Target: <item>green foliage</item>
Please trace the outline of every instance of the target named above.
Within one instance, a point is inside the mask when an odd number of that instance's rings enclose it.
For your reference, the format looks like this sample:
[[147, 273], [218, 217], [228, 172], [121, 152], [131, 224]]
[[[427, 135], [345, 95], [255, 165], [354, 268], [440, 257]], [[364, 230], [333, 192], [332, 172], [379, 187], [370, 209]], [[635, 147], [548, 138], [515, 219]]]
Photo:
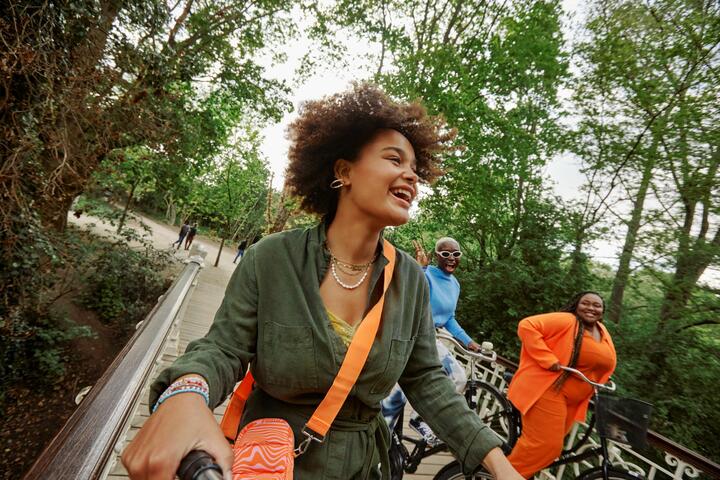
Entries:
[[[3, 302], [0, 306], [0, 379], [0, 395], [9, 384], [16, 381], [41, 382], [51, 380], [62, 374], [65, 343], [74, 338], [92, 335], [88, 329], [75, 324], [65, 316], [52, 309], [54, 301], [62, 295], [57, 292], [63, 290], [64, 273], [68, 267], [68, 253], [74, 251], [73, 242], [62, 236], [50, 236], [40, 226], [38, 216], [27, 216], [21, 219], [25, 223], [12, 238], [18, 242], [18, 259], [2, 269]], [[8, 291], [19, 286], [17, 291]]]
[[[697, 282], [707, 265], [717, 265], [719, 237], [717, 222], [718, 163], [717, 118], [718, 7], [709, 3], [662, 1], [647, 4], [621, 0], [592, 3], [583, 34], [575, 43], [573, 80], [569, 80], [567, 46], [560, 30], [561, 13], [556, 2], [434, 2], [417, 0], [409, 2], [337, 3], [338, 23], [383, 46], [376, 77], [391, 93], [404, 98], [421, 97], [433, 112], [442, 113], [459, 131], [459, 142], [466, 150], [445, 160], [447, 172], [423, 200], [417, 221], [388, 233], [397, 244], [412, 252], [413, 238], [429, 248], [440, 235], [457, 237], [465, 253], [459, 272], [461, 298], [457, 315], [462, 325], [476, 338], [492, 340], [503, 355], [517, 358], [519, 346], [515, 331], [518, 321], [529, 314], [558, 310], [576, 290], [591, 288], [604, 292], [609, 301], [614, 272], [593, 262], [586, 249], [593, 241], [627, 237], [626, 269], [645, 267], [628, 280], [624, 315], [619, 325], [610, 324], [619, 352], [618, 377], [625, 391], [658, 404], [654, 427], [671, 438], [715, 458], [719, 450], [717, 442], [705, 440], [718, 423], [709, 383], [717, 377], [720, 337], [717, 331], [718, 292]], [[578, 201], [564, 202], [550, 196], [541, 174], [549, 158], [567, 148], [579, 156], [588, 179]], [[572, 88], [573, 131], [563, 130], [557, 93], [562, 86]], [[637, 218], [624, 214], [632, 207], [641, 209]]]
[[646, 400], [654, 405], [651, 427], [679, 443], [690, 447], [713, 460], [720, 451], [720, 412], [717, 408], [717, 395], [713, 387], [720, 376], [720, 336], [710, 327], [689, 329], [674, 335], [656, 333], [663, 290], [659, 281], [645, 278], [642, 289], [645, 300], [635, 308], [627, 309], [622, 323], [609, 325], [618, 354], [619, 362], [615, 378], [623, 394]]
[[535, 217], [528, 219], [528, 230], [524, 231], [511, 255], [503, 258], [488, 258], [480, 248], [474, 236], [464, 234], [464, 229], [456, 233], [445, 224], [442, 215], [434, 216], [425, 209], [419, 219], [388, 233], [388, 237], [401, 248], [413, 253], [412, 240], [419, 240], [427, 251], [432, 251], [437, 238], [449, 235], [458, 240], [464, 253], [456, 274], [461, 284], [461, 296], [456, 317], [470, 335], [479, 340], [493, 341], [497, 350], [507, 357], [516, 358], [519, 350], [516, 333], [517, 322], [525, 316], [547, 311], [553, 311], [565, 304], [578, 287], [567, 278], [568, 270], [563, 258], [562, 241], [553, 235], [559, 222], [556, 211], [549, 205], [545, 205], [544, 209], [539, 205]]
[[85, 214], [112, 222], [118, 219], [119, 212], [104, 200], [90, 195], [82, 195], [78, 197], [73, 205], [73, 211], [77, 212], [81, 215]]
[[229, 238], [233, 237], [244, 238], [252, 232], [257, 231], [264, 220], [263, 215], [269, 184], [270, 171], [267, 164], [262, 158], [259, 151], [260, 139], [258, 132], [250, 129], [243, 132], [237, 131], [234, 143], [214, 157], [212, 167], [193, 182], [191, 189], [185, 200], [186, 215], [194, 221], [211, 228], [222, 238]]
[[82, 279], [86, 286], [82, 294], [81, 299], [83, 305], [97, 312], [104, 322], [117, 324], [126, 329], [132, 328], [136, 322], [142, 319], [148, 308], [167, 287], [167, 282], [162, 273], [170, 262], [171, 254], [165, 251], [158, 251], [148, 247], [136, 251], [123, 242], [102, 245], [99, 250], [93, 253], [92, 268]]
[[238, 123], [253, 124], [279, 119], [290, 107], [285, 82], [270, 79], [258, 60], [265, 50], [285, 43], [297, 32], [290, 10], [296, 2], [272, 0], [249, 4], [224, 0], [175, 2], [173, 6], [154, 0], [128, 2], [76, 2], [14, 1], [2, 3], [0, 33], [8, 48], [2, 54], [6, 68], [0, 80], [0, 89], [7, 94], [0, 108], [0, 122], [5, 127], [0, 149], [4, 169], [0, 181], [0, 277], [4, 285], [0, 315], [6, 325], [15, 321], [17, 310], [33, 303], [33, 291], [40, 292], [49, 263], [39, 256], [48, 255], [46, 239], [65, 229], [67, 212], [76, 196], [87, 189], [92, 180], [111, 191], [158, 197], [169, 205], [190, 195], [193, 180], [211, 168], [214, 156], [228, 144]]
[[2, 362], [0, 371], [3, 381], [0, 385], [0, 400], [2, 400], [2, 393], [7, 386], [14, 382], [21, 380], [28, 384], [52, 382], [64, 374], [64, 366], [67, 354], [66, 349], [67, 342], [74, 339], [93, 336], [93, 332], [87, 326], [79, 326], [63, 315], [50, 311], [39, 317], [23, 320], [24, 331], [22, 335], [2, 335], [2, 344], [0, 351]]
[[[125, 236], [112, 243], [73, 229], [46, 238], [40, 231], [25, 227], [22, 232], [38, 231], [38, 237], [28, 238], [25, 261], [16, 263], [3, 271], [25, 276], [24, 301], [13, 308], [3, 310], [0, 318], [0, 400], [4, 390], [10, 385], [20, 382], [31, 384], [51, 383], [63, 375], [69, 344], [74, 339], [94, 336], [90, 328], [74, 322], [59, 304], [60, 300], [69, 295], [88, 300], [85, 305], [98, 313], [101, 319], [128, 330], [143, 318], [148, 309], [168, 286], [163, 274], [169, 264], [170, 253], [156, 251], [141, 242], [142, 238], [134, 232], [124, 229]], [[103, 203], [82, 200], [77, 204], [86, 208], [92, 204], [95, 208]], [[33, 245], [45, 245], [45, 250], [33, 250]], [[38, 269], [42, 273], [28, 271], [32, 268]], [[141, 247], [130, 247], [131, 242]]]

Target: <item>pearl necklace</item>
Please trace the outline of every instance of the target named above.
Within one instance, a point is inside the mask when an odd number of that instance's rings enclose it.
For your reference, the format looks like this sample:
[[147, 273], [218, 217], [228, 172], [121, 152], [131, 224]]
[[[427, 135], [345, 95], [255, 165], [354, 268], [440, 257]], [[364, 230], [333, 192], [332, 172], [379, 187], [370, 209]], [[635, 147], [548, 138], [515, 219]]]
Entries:
[[[340, 260], [330, 251], [325, 243], [325, 248], [330, 252], [331, 270], [332, 275], [336, 282], [342, 287], [348, 290], [352, 290], [358, 288], [364, 281], [368, 274], [370, 267], [377, 258], [377, 253], [370, 262], [363, 264], [354, 264]], [[362, 272], [361, 278], [354, 284], [348, 284], [343, 282], [339, 277], [336, 270], [339, 269], [344, 273], [350, 276], [354, 276], [359, 274]], [[352, 273], [346, 271], [346, 269], [351, 270]]]
[[351, 290], [355, 289], [361, 285], [364, 281], [369, 271], [369, 265], [365, 270], [358, 282], [353, 285], [347, 284], [340, 280], [339, 276], [337, 274], [334, 259], [333, 257], [331, 260], [331, 271], [334, 278], [337, 283], [342, 287], [346, 289]]

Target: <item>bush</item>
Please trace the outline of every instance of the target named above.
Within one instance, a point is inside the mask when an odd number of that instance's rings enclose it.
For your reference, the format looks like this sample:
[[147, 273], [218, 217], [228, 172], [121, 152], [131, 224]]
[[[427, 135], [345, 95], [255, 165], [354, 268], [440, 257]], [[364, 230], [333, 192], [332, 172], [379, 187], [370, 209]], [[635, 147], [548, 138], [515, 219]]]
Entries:
[[167, 288], [167, 283], [162, 274], [168, 265], [172, 257], [170, 253], [155, 250], [148, 246], [136, 251], [122, 241], [102, 246], [93, 261], [92, 268], [83, 279], [86, 287], [81, 296], [81, 301], [84, 306], [98, 313], [104, 322], [117, 324], [129, 328], [144, 317], [149, 303], [154, 303], [155, 299]]
[[[57, 308], [58, 300], [66, 296], [79, 296], [84, 304], [97, 312], [105, 322], [117, 322], [124, 329], [128, 329], [144, 316], [147, 309], [167, 287], [163, 274], [172, 254], [154, 250], [134, 232], [126, 230], [122, 239], [113, 243], [69, 227], [64, 233], [47, 234], [34, 216], [26, 216], [24, 227], [15, 232], [5, 230], [0, 236], [14, 248], [4, 250], [4, 261], [0, 266], [0, 281], [3, 285], [0, 308], [0, 406], [8, 386], [22, 383], [38, 386], [51, 383], [63, 375], [67, 348], [71, 340], [94, 335], [89, 327], [79, 325]], [[138, 249], [130, 248], [130, 242], [141, 245]]]
[[53, 310], [53, 304], [63, 293], [69, 267], [68, 258], [75, 256], [67, 252], [74, 252], [76, 243], [68, 240], [68, 235], [48, 235], [34, 215], [25, 215], [13, 224], [23, 226], [16, 231], [3, 231], [3, 238], [10, 247], [3, 250], [4, 261], [0, 270], [0, 281], [4, 287], [0, 308], [0, 406], [4, 400], [6, 389], [11, 385], [21, 381], [33, 385], [40, 385], [64, 375], [65, 347], [68, 341], [76, 338], [93, 336], [90, 329], [76, 324], [65, 315]]

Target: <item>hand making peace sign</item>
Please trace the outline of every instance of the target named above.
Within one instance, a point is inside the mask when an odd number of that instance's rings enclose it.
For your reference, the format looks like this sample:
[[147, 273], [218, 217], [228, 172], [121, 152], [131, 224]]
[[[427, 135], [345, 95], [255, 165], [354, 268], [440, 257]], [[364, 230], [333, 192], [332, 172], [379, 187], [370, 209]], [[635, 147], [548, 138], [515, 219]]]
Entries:
[[430, 260], [430, 255], [425, 251], [420, 242], [416, 240], [412, 240], [412, 243], [415, 249], [415, 256], [416, 260], [420, 265], [421, 267], [425, 267], [429, 264]]

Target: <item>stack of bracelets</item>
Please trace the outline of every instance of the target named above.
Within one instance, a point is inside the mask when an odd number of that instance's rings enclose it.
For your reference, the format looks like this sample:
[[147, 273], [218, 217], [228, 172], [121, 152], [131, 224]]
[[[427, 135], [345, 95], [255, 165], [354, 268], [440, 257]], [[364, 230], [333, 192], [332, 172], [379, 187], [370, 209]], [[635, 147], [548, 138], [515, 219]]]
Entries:
[[173, 396], [182, 393], [196, 393], [202, 396], [207, 404], [209, 405], [209, 388], [205, 379], [198, 376], [192, 376], [179, 379], [172, 383], [160, 396], [152, 409], [153, 414], [164, 401]]

